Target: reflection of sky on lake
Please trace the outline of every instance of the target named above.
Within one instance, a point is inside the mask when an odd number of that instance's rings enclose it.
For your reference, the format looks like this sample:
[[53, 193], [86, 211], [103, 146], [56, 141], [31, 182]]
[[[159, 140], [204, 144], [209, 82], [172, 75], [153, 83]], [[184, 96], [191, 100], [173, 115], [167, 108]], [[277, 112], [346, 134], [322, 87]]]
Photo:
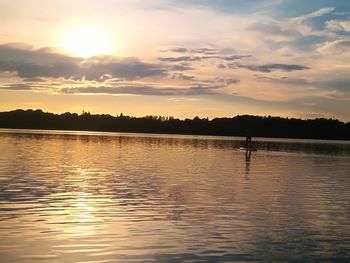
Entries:
[[259, 152], [252, 152], [248, 160], [244, 151], [239, 150], [245, 141], [209, 137], [138, 135], [90, 136], [85, 134], [71, 135], [66, 133], [52, 134], [0, 133], [0, 237], [0, 255], [7, 262], [37, 262], [40, 258], [47, 262], [124, 262], [130, 260], [167, 262], [191, 260], [206, 261], [224, 261], [258, 259], [268, 260], [337, 259], [349, 258], [350, 214], [347, 208], [350, 201], [350, 191], [349, 143], [318, 143], [287, 141], [283, 143], [264, 140], [252, 142]]

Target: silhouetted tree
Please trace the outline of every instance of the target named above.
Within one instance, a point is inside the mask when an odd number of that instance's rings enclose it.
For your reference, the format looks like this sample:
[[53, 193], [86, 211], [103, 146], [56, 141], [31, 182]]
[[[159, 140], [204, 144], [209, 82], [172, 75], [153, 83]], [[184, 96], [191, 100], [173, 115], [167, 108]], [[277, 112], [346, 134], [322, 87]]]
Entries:
[[40, 110], [16, 110], [0, 113], [0, 128], [40, 129], [82, 130], [101, 131], [135, 132], [152, 133], [190, 134], [207, 135], [241, 136], [270, 137], [293, 138], [336, 139], [350, 140], [350, 123], [345, 123], [338, 120], [321, 118], [304, 120], [293, 118], [285, 118], [268, 116], [266, 117], [246, 115], [240, 115], [230, 118], [214, 118], [212, 121], [207, 118], [202, 119], [197, 116], [192, 119], [188, 119], [181, 120], [173, 117], [153, 116], [151, 115], [139, 118], [127, 116], [122, 114], [116, 117], [106, 114], [93, 114], [84, 111], [81, 115], [67, 112], [60, 114], [47, 113]]

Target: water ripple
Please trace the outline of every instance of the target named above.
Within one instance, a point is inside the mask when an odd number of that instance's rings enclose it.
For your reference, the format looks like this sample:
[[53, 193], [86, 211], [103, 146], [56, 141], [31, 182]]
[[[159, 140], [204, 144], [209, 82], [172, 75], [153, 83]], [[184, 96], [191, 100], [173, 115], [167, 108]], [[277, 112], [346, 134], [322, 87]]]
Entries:
[[280, 141], [262, 139], [255, 143], [259, 151], [248, 156], [240, 149], [244, 140], [237, 138], [143, 135], [127, 134], [100, 134], [60, 132], [9, 131], [0, 133], [0, 256], [3, 262], [221, 262], [244, 261], [347, 261], [350, 257], [350, 165], [350, 144], [338, 142]]

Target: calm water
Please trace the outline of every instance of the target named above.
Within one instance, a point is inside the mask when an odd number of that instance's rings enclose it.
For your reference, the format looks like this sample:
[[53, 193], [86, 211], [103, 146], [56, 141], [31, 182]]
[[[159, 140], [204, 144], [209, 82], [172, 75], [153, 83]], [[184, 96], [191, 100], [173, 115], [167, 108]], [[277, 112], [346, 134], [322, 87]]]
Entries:
[[345, 142], [332, 142], [260, 139], [254, 143], [258, 151], [248, 156], [238, 148], [243, 145], [243, 139], [217, 137], [68, 132], [49, 132], [2, 130], [0, 134], [0, 262], [230, 262], [235, 260], [248, 261], [313, 260], [350, 261], [350, 144]]

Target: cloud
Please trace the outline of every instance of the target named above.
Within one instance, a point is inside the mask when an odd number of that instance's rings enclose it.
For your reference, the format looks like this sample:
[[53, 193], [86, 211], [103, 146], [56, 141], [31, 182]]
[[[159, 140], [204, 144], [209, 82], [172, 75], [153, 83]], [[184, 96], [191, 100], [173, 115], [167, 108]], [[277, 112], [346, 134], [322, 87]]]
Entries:
[[35, 82], [37, 83], [42, 82], [42, 83], [46, 81], [44, 78], [36, 77], [31, 77], [29, 78], [24, 78], [24, 81], [29, 82]]
[[313, 39], [310, 37], [316, 37], [320, 38], [331, 37], [330, 33], [323, 30], [316, 30], [312, 25], [303, 20], [296, 20], [294, 18], [278, 21], [273, 20], [265, 21], [261, 21], [253, 23], [247, 27], [248, 30], [253, 31], [259, 33], [260, 38], [265, 41], [279, 43], [285, 45], [286, 43], [293, 44], [292, 42], [297, 43], [299, 41], [303, 42], [304, 40], [304, 45], [307, 44], [307, 40]]
[[159, 50], [163, 53], [167, 53], [167, 55], [163, 55], [158, 58], [159, 61], [167, 63], [179, 63], [182, 65], [186, 64], [186, 66], [193, 62], [197, 62], [207, 60], [222, 60], [221, 64], [225, 62], [240, 60], [251, 57], [251, 55], [241, 54], [243, 55], [237, 54], [233, 48], [216, 48], [210, 47], [192, 48], [182, 47], [176, 47], [167, 49]]
[[296, 78], [281, 77], [279, 78], [275, 77], [259, 76], [255, 78], [255, 79], [259, 81], [263, 81], [275, 83], [282, 84], [286, 84], [307, 86], [311, 85], [311, 84], [308, 80]]
[[30, 83], [15, 83], [17, 84], [12, 83], [10, 84], [6, 84], [0, 85], [0, 89], [6, 90], [17, 91], [28, 91], [37, 90], [37, 91], [41, 90], [44, 91], [49, 89], [45, 86], [38, 85]]
[[192, 95], [190, 96], [201, 95], [209, 95], [216, 94], [215, 89], [220, 88], [217, 86], [195, 86], [187, 88], [175, 88], [171, 87], [163, 88], [158, 88], [150, 86], [144, 85], [139, 86], [128, 86], [106, 87], [87, 87], [65, 88], [61, 89], [61, 93], [72, 94], [109, 94], [120, 95], [124, 94], [129, 95], [141, 95], [164, 96], [185, 96]]
[[350, 32], [350, 20], [330, 20], [326, 22], [326, 27], [328, 30], [335, 31], [341, 31]]
[[100, 81], [104, 81], [108, 75], [111, 78], [118, 78], [126, 80], [133, 80], [151, 77], [162, 77], [168, 75], [168, 70], [161, 65], [148, 63], [143, 62], [135, 58], [129, 58], [97, 57], [86, 60], [85, 59], [66, 56], [58, 53], [54, 53], [50, 50], [46, 49], [42, 49], [34, 50], [6, 45], [0, 45], [0, 71], [5, 72], [15, 72], [20, 78], [59, 78], [80, 80], [82, 79]]
[[54, 85], [49, 85], [45, 84], [41, 85], [33, 83], [13, 83], [0, 85], [0, 90], [23, 91], [34, 91], [69, 94], [99, 94], [122, 95], [140, 95], [163, 96], [192, 96], [209, 95], [218, 94], [217, 89], [223, 87], [222, 82], [220, 85], [214, 84], [197, 84], [187, 87], [165, 87], [146, 84], [139, 84], [130, 82], [132, 83], [120, 83], [113, 86], [80, 86], [62, 87]]
[[169, 67], [169, 70], [174, 71], [182, 71], [193, 70], [193, 67], [191, 67], [187, 65], [173, 65]]
[[188, 52], [188, 49], [183, 47], [177, 47], [179, 48], [174, 48], [170, 50], [170, 51], [178, 53], [184, 53]]
[[300, 41], [304, 41], [304, 46], [307, 41], [305, 37], [317, 36], [318, 37], [332, 37], [333, 35], [323, 30], [316, 28], [321, 26], [317, 20], [313, 21], [308, 21], [331, 13], [336, 9], [332, 7], [326, 7], [310, 13], [301, 16], [284, 19], [276, 20], [269, 18], [260, 19], [247, 27], [248, 30], [253, 31], [260, 33], [260, 37], [265, 40], [269, 40], [275, 42], [282, 42]]
[[162, 50], [162, 52], [166, 52], [181, 53], [193, 53], [209, 55], [213, 55], [218, 53], [220, 51], [216, 48], [210, 48], [206, 47], [194, 49], [190, 49], [185, 47], [176, 47], [174, 48], [173, 48]]
[[274, 21], [270, 21], [268, 22], [259, 22], [251, 24], [248, 28], [250, 30], [266, 34], [271, 35], [281, 36], [285, 38], [289, 38], [295, 35], [295, 34], [299, 34], [296, 30], [296, 28], [288, 25], [288, 28], [285, 24], [283, 27], [282, 23], [281, 23]]
[[303, 21], [318, 17], [328, 14], [334, 11], [336, 9], [332, 7], [325, 7], [313, 12], [309, 13], [305, 15], [293, 18], [292, 20], [300, 22], [304, 22]]
[[241, 82], [239, 81], [241, 80], [229, 78], [225, 80], [226, 85], [235, 85]]
[[229, 55], [231, 56], [219, 57], [217, 58], [222, 59], [226, 61], [230, 61], [239, 60], [250, 57], [250, 55]]
[[216, 54], [218, 53], [218, 49], [214, 48], [197, 48], [199, 49], [194, 49], [190, 50], [190, 52], [195, 53], [210, 55]]
[[196, 57], [190, 56], [181, 56], [179, 57], [162, 57], [158, 58], [160, 61], [165, 62], [187, 62], [198, 61], [202, 59], [202, 57], [200, 57], [194, 56]]
[[336, 39], [338, 40], [330, 41], [326, 42], [320, 45], [316, 48], [317, 51], [321, 53], [333, 53], [331, 52], [340, 53], [349, 51], [350, 47], [350, 40], [344, 39]]
[[174, 98], [168, 98], [167, 101], [172, 102], [189, 102], [196, 101], [200, 101], [200, 99], [196, 98], [185, 98], [178, 97]]
[[83, 77], [81, 73], [82, 73], [78, 65], [72, 62], [61, 62], [49, 64], [37, 64], [20, 61], [10, 62], [12, 61], [0, 61], [0, 71], [7, 72], [16, 72], [19, 77], [26, 78], [46, 77], [53, 78], [71, 78], [75, 79], [76, 77], [81, 78]]
[[167, 62], [186, 62], [197, 61], [207, 59], [221, 59], [229, 61], [232, 60], [237, 60], [246, 58], [251, 56], [249, 55], [233, 55], [235, 54], [228, 55], [228, 53], [233, 53], [233, 48], [224, 48], [220, 49], [214, 48], [209, 48], [205, 47], [203, 48], [191, 49], [183, 47], [178, 47], [176, 48], [162, 50], [163, 53], [169, 52], [172, 53], [183, 53], [183, 56], [175, 57], [174, 56], [168, 57], [160, 57], [159, 60]]
[[319, 95], [326, 98], [335, 100], [339, 102], [340, 101], [350, 101], [350, 98], [349, 93], [344, 92], [336, 89], [332, 89], [330, 90], [326, 90], [322, 92], [319, 93]]
[[256, 65], [236, 64], [229, 64], [230, 68], [242, 68], [247, 69], [252, 71], [256, 71], [260, 72], [267, 73], [274, 71], [283, 71], [288, 72], [293, 71], [297, 71], [310, 69], [310, 68], [305, 66], [292, 64], [272, 64]]
[[214, 82], [225, 86], [233, 85], [236, 85], [241, 82], [239, 79], [229, 78], [218, 78], [220, 77], [216, 78], [215, 77]]
[[250, 57], [250, 55], [231, 55], [227, 56], [211, 55], [206, 55], [202, 56], [189, 56], [169, 57], [160, 57], [157, 59], [163, 62], [191, 62], [204, 60], [211, 59], [216, 59], [220, 60], [229, 61], [239, 60]]
[[196, 5], [201, 7], [199, 8], [209, 8], [223, 13], [236, 14], [245, 14], [255, 12], [257, 12], [271, 8], [280, 4], [282, 0], [217, 0], [213, 1], [207, 0], [177, 0], [177, 2], [186, 4], [186, 6], [191, 5]]
[[22, 44], [2, 44], [0, 47], [0, 61], [5, 62], [23, 62], [37, 64], [41, 64], [64, 63], [72, 63], [79, 62], [80, 58], [77, 58], [58, 53], [57, 50], [49, 48], [32, 49], [32, 48], [26, 45]]
[[167, 71], [159, 65], [146, 63], [140, 61], [136, 59], [122, 59], [115, 62], [111, 62], [103, 63], [105, 62], [88, 63], [84, 63], [81, 68], [82, 72], [86, 79], [91, 80], [97, 80], [106, 74], [111, 75], [109, 76], [127, 80], [131, 80], [140, 79], [148, 77], [162, 77], [167, 75]]
[[337, 79], [322, 81], [314, 82], [314, 85], [320, 88], [330, 90], [336, 90], [340, 92], [344, 92], [350, 95], [350, 78], [348, 79]]
[[16, 91], [33, 90], [33, 87], [30, 86], [26, 84], [20, 83], [18, 84], [10, 84], [0, 85], [0, 89]]
[[195, 78], [194, 76], [184, 75], [186, 74], [180, 73], [174, 73], [171, 78], [173, 79], [184, 80], [194, 80]]

